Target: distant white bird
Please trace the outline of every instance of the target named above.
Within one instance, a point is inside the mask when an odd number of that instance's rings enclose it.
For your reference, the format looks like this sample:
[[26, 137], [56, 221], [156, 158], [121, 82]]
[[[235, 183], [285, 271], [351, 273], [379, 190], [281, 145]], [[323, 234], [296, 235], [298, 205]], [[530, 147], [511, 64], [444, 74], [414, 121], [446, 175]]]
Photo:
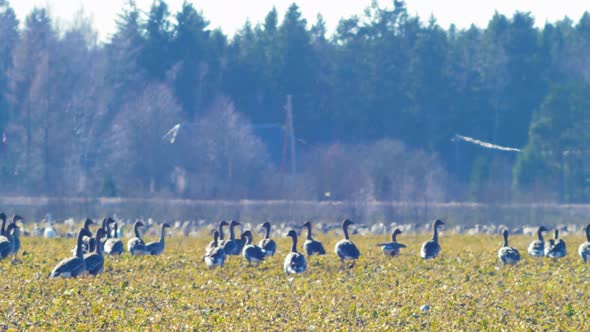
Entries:
[[178, 123], [169, 130], [168, 131], [162, 138], [164, 140], [168, 140], [170, 144], [174, 144], [180, 128], [181, 124], [179, 123]]
[[48, 225], [44, 228], [43, 235], [46, 238], [55, 238], [56, 236], [56, 232], [52, 225], [49, 222]]

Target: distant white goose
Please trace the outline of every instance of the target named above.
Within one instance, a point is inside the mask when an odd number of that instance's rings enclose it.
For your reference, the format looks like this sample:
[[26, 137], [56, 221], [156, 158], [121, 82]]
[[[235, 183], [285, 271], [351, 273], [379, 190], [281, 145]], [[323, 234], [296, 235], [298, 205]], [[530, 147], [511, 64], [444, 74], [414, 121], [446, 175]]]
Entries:
[[342, 223], [342, 228], [344, 235], [344, 239], [340, 240], [335, 246], [335, 252], [340, 259], [343, 264], [345, 260], [352, 260], [350, 267], [354, 266], [356, 261], [360, 256], [360, 252], [353, 242], [349, 239], [348, 226], [354, 224], [351, 220], [345, 219]]
[[438, 242], [438, 227], [445, 224], [442, 220], [436, 219], [433, 223], [433, 236], [432, 240], [427, 241], [423, 243], [420, 254], [422, 259], [432, 259], [437, 257], [440, 251], [440, 246]]
[[528, 254], [533, 257], [544, 257], [544, 249], [545, 245], [542, 233], [543, 232], [548, 230], [543, 226], [540, 226], [537, 231], [537, 233], [538, 239], [531, 242], [528, 248]]
[[498, 254], [499, 259], [502, 261], [503, 265], [514, 265], [519, 261], [521, 257], [519, 252], [515, 248], [508, 246], [508, 230], [504, 228], [503, 234], [504, 242], [503, 246], [499, 249]]
[[407, 246], [405, 245], [397, 242], [397, 238], [396, 240], [397, 235], [402, 233], [400, 229], [396, 228], [393, 232], [392, 235], [392, 242], [385, 243], [381, 243], [377, 244], [377, 246], [381, 246], [384, 254], [387, 256], [395, 256], [399, 255], [400, 249], [400, 248], [404, 248]]
[[306, 270], [306, 260], [304, 255], [297, 252], [297, 234], [295, 230], [290, 230], [287, 235], [292, 238], [292, 244], [291, 251], [286, 257], [284, 263], [284, 270], [287, 275], [294, 274], [300, 274]]
[[585, 263], [590, 261], [590, 224], [588, 224], [585, 228], [586, 242], [582, 243], [579, 247], [578, 253]]
[[43, 235], [46, 238], [55, 238], [56, 236], [56, 232], [54, 228], [53, 229], [53, 225], [48, 222], [46, 227], [44, 228]]

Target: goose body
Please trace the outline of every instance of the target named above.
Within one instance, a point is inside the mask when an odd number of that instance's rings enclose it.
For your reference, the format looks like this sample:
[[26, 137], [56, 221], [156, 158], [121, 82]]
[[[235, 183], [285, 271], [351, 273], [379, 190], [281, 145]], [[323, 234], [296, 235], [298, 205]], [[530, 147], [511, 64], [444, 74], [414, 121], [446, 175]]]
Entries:
[[499, 259], [502, 261], [503, 265], [513, 265], [517, 263], [521, 257], [519, 252], [515, 248], [508, 246], [508, 231], [506, 228], [503, 232], [504, 243], [502, 247], [499, 249], [498, 254]]
[[384, 254], [387, 256], [391, 256], [393, 257], [399, 255], [400, 249], [400, 248], [404, 248], [407, 246], [405, 245], [397, 242], [397, 238], [396, 240], [397, 235], [403, 233], [397, 228], [393, 231], [392, 236], [392, 241], [387, 243], [383, 243], [377, 244], [377, 246], [381, 246]]
[[306, 240], [304, 243], [303, 247], [307, 256], [316, 255], [324, 255], [327, 253], [326, 252], [323, 245], [320, 241], [314, 240], [312, 236], [312, 228], [311, 223], [308, 221], [302, 225], [307, 228], [307, 235]]
[[171, 227], [168, 223], [164, 223], [161, 227], [161, 233], [160, 240], [158, 241], [151, 242], [145, 245], [145, 250], [146, 254], [154, 255], [158, 255], [162, 254], [165, 248], [165, 232], [166, 228], [170, 228]]
[[0, 236], [0, 259], [4, 259], [10, 255], [12, 251], [13, 245], [11, 241], [12, 235], [11, 237], [10, 233], [13, 232], [13, 228], [17, 226], [11, 223], [5, 231], [7, 235], [8, 236]]
[[292, 238], [292, 246], [291, 251], [286, 257], [284, 263], [284, 270], [287, 275], [294, 274], [299, 274], [305, 271], [307, 266], [305, 256], [302, 254], [297, 252], [297, 234], [294, 230], [290, 230], [287, 235]]
[[204, 257], [204, 261], [209, 268], [213, 268], [217, 266], [223, 267], [226, 255], [224, 250], [218, 244], [219, 235], [219, 231], [214, 231], [214, 240], [211, 249], [207, 249], [207, 251]]
[[229, 224], [230, 234], [230, 238], [222, 243], [220, 246], [224, 249], [226, 255], [238, 255], [242, 252], [241, 250], [242, 246], [241, 244], [241, 240], [235, 238], [235, 226], [241, 225], [240, 224], [240, 223], [236, 221], [231, 221], [230, 226]]
[[433, 236], [432, 240], [424, 242], [421, 248], [420, 254], [421, 258], [426, 259], [432, 259], [437, 257], [440, 251], [440, 246], [438, 242], [438, 228], [440, 225], [444, 225], [444, 222], [438, 219], [436, 219], [433, 224]]
[[139, 232], [139, 227], [143, 227], [144, 226], [143, 222], [142, 222], [138, 220], [134, 224], [134, 229], [135, 237], [134, 237], [129, 240], [127, 244], [129, 253], [132, 255], [142, 255], [146, 254], [145, 247], [145, 242], [143, 241]]
[[586, 241], [579, 246], [578, 252], [580, 256], [584, 262], [590, 262], [590, 224], [589, 224], [585, 227]]
[[122, 254], [124, 250], [124, 246], [122, 241], [118, 238], [117, 237], [118, 226], [116, 222], [114, 224], [114, 233], [113, 237], [107, 239], [104, 243], [104, 253], [110, 255], [114, 256], [115, 255], [120, 255]]
[[[97, 275], [103, 272], [104, 268], [104, 261], [103, 250], [101, 245], [96, 245], [95, 251], [91, 253], [84, 254], [84, 260], [86, 268], [89, 274], [93, 275]], [[102, 228], [99, 228], [96, 233], [96, 243], [100, 243], [100, 240], [106, 235], [106, 231]]]
[[253, 244], [252, 234], [249, 230], [242, 233], [241, 238], [245, 244], [242, 250], [243, 257], [247, 260], [248, 264], [254, 263], [254, 265], [258, 265], [259, 263], [263, 261], [266, 255], [263, 249]]
[[355, 223], [347, 219], [342, 222], [342, 228], [344, 235], [344, 239], [340, 240], [335, 246], [335, 252], [340, 259], [343, 264], [345, 260], [352, 260], [354, 266], [354, 261], [360, 257], [360, 252], [353, 242], [349, 239], [348, 226]]
[[545, 248], [545, 256], [550, 258], [554, 258], [555, 259], [565, 257], [567, 253], [565, 241], [561, 239], [559, 239], [559, 230], [555, 228], [554, 235], [554, 239], [549, 241], [550, 245], [549, 246]]
[[270, 230], [271, 226], [269, 222], [265, 222], [262, 226], [265, 230], [265, 238], [260, 241], [259, 243], [259, 247], [263, 249], [265, 253], [266, 256], [273, 256], [276, 251], [277, 246], [274, 240], [270, 239]]
[[82, 249], [83, 236], [85, 236], [85, 230], [81, 229], [78, 235], [77, 241], [78, 249], [74, 257], [67, 258], [59, 262], [55, 267], [50, 274], [50, 278], [65, 277], [76, 277], [83, 274], [86, 270], [85, 260], [83, 256]]
[[538, 239], [531, 242], [528, 248], [528, 252], [529, 256], [534, 257], [542, 257], [545, 255], [544, 250], [545, 244], [542, 233], [543, 232], [548, 230], [543, 226], [540, 226], [537, 231]]

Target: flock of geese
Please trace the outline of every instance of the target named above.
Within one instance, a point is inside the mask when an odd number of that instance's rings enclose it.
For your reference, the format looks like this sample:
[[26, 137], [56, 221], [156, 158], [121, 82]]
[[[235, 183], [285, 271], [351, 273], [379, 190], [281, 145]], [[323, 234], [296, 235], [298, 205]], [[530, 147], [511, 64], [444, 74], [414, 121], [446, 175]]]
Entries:
[[[121, 255], [124, 251], [124, 245], [119, 236], [117, 222], [110, 216], [103, 220], [94, 237], [89, 227], [95, 224], [92, 219], [86, 219], [78, 234], [76, 245], [72, 250], [73, 256], [62, 260], [57, 264], [49, 275], [50, 278], [65, 277], [75, 277], [89, 274], [96, 275], [104, 271], [104, 255]], [[209, 268], [223, 267], [227, 257], [242, 255], [249, 265], [258, 265], [268, 256], [273, 256], [277, 248], [276, 242], [270, 238], [271, 224], [265, 221], [260, 228], [265, 231], [265, 236], [257, 245], [253, 243], [253, 236], [250, 230], [243, 231], [238, 239], [234, 227], [242, 225], [237, 221], [221, 221], [213, 233], [213, 240], [206, 246], [203, 260]], [[307, 267], [306, 256], [327, 254], [323, 244], [312, 237], [312, 224], [308, 221], [301, 226], [307, 229], [306, 239], [303, 243], [304, 255], [298, 251], [298, 232], [291, 228], [286, 235], [292, 239], [291, 249], [285, 258], [283, 268], [287, 275], [303, 273]], [[537, 232], [538, 239], [531, 242], [528, 248], [528, 254], [533, 257], [546, 257], [556, 259], [566, 256], [567, 252], [565, 240], [559, 238], [558, 230], [554, 230], [554, 238], [544, 242], [543, 233], [549, 230], [542, 225]], [[138, 219], [133, 226], [134, 235], [127, 243], [127, 250], [132, 255], [161, 255], [165, 247], [165, 231], [171, 226], [167, 223], [162, 223], [159, 241], [145, 243], [141, 236], [140, 228], [146, 226]], [[0, 260], [14, 254], [14, 262], [20, 247], [18, 222], [24, 219], [16, 214], [7, 226], [7, 215], [0, 213], [1, 226], [0, 231]], [[348, 227], [354, 223], [346, 218], [341, 225], [344, 238], [336, 243], [334, 250], [343, 265], [350, 261], [348, 267], [352, 268], [360, 255], [360, 251], [350, 238]], [[433, 223], [433, 238], [421, 244], [420, 257], [424, 259], [432, 259], [437, 257], [441, 250], [438, 238], [438, 228], [445, 223], [437, 218]], [[509, 231], [505, 228], [502, 233], [504, 242], [497, 255], [504, 266], [515, 264], [522, 258], [519, 251], [508, 244]], [[386, 256], [397, 256], [406, 245], [397, 242], [397, 236], [402, 233], [397, 227], [392, 233], [391, 242], [377, 244]], [[590, 262], [590, 223], [585, 227], [586, 241], [580, 245], [578, 252], [584, 262]], [[229, 226], [229, 237], [226, 241], [224, 229]]]

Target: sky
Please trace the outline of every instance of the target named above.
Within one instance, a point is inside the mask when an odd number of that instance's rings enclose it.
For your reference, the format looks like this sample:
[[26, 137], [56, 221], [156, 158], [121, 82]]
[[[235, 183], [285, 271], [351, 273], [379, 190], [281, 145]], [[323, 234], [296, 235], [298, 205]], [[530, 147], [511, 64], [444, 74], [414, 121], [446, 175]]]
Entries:
[[[516, 11], [530, 12], [535, 18], [537, 26], [542, 26], [547, 22], [553, 22], [567, 16], [576, 22], [585, 11], [590, 11], [590, 1], [584, 0], [457, 0], [406, 0], [409, 14], [420, 16], [425, 22], [432, 14], [443, 28], [448, 28], [452, 22], [459, 28], [467, 28], [472, 24], [485, 27], [495, 11], [510, 16]], [[22, 22], [33, 7], [49, 7], [51, 16], [57, 19], [60, 25], [67, 26], [73, 16], [83, 8], [86, 15], [91, 17], [95, 27], [98, 31], [100, 40], [107, 40], [115, 29], [115, 19], [127, 0], [8, 0]], [[281, 18], [293, 0], [201, 0], [192, 2], [195, 8], [202, 11], [205, 18], [209, 21], [212, 28], [221, 28], [226, 35], [232, 35], [243, 26], [247, 19], [254, 23], [262, 22], [267, 13], [275, 6]], [[318, 13], [322, 14], [326, 22], [329, 35], [333, 32], [340, 18], [356, 15], [362, 16], [365, 8], [371, 4], [371, 0], [295, 0], [310, 25], [315, 21]], [[183, 0], [166, 0], [173, 14], [182, 6]], [[141, 10], [148, 10], [153, 0], [135, 0]], [[393, 0], [386, 1], [377, 0], [382, 7], [392, 6]]]

